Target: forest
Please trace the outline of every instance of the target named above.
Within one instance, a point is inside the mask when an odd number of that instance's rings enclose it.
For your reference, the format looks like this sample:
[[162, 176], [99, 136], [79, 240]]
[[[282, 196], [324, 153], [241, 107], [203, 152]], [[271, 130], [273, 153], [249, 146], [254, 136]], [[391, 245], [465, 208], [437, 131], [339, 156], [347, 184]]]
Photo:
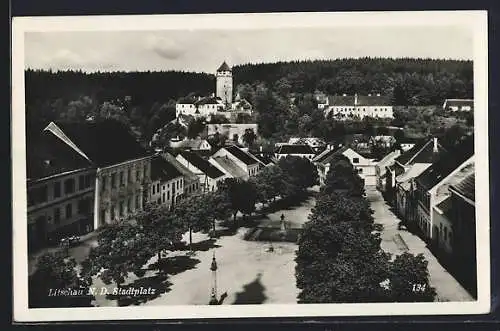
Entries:
[[[321, 129], [318, 124], [325, 120], [321, 113], [316, 111], [312, 93], [317, 90], [330, 94], [359, 94], [378, 93], [391, 96], [394, 106], [440, 106], [445, 98], [473, 98], [473, 74], [471, 61], [412, 59], [361, 58], [314, 61], [283, 62], [263, 64], [246, 64], [233, 67], [234, 90], [251, 102], [256, 110], [260, 133], [265, 138], [279, 138], [285, 135], [310, 135], [331, 136], [332, 132], [325, 132], [325, 123]], [[151, 72], [105, 72], [87, 73], [80, 71], [48, 71], [27, 69], [25, 73], [27, 123], [45, 123], [52, 120], [81, 121], [87, 119], [114, 118], [128, 124], [143, 142], [148, 142], [156, 131], [175, 118], [175, 103], [180, 98], [192, 95], [209, 95], [215, 90], [215, 78], [213, 74], [175, 71]]]

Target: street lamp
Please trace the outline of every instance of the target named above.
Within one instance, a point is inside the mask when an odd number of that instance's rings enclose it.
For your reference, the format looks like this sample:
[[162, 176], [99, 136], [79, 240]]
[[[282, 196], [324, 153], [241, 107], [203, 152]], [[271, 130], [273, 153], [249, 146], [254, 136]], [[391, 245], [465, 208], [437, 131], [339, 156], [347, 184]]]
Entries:
[[217, 272], [216, 274], [217, 268], [217, 264], [215, 256], [215, 252], [214, 251], [212, 261], [210, 269], [212, 272], [212, 280], [213, 282], [211, 292], [211, 296], [209, 304], [212, 305], [218, 305], [217, 294]]

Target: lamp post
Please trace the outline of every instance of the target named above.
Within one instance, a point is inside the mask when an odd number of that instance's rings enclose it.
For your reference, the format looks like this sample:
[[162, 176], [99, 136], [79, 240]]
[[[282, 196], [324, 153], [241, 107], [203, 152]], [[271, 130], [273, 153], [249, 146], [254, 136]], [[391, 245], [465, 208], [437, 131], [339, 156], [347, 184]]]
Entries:
[[217, 264], [215, 256], [215, 252], [214, 251], [212, 261], [210, 269], [212, 272], [212, 280], [213, 282], [211, 292], [211, 296], [209, 304], [212, 305], [218, 305], [217, 294], [217, 273], [216, 275], [217, 268]]

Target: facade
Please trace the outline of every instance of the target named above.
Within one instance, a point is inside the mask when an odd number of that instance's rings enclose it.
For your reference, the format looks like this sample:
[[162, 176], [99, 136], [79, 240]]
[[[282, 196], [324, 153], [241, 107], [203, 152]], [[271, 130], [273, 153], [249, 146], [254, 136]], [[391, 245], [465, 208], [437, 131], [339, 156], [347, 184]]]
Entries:
[[160, 155], [155, 155], [151, 161], [151, 176], [150, 197], [149, 201], [166, 206], [171, 209], [183, 196], [184, 190], [184, 177], [182, 173], [168, 161]]
[[46, 130], [65, 143], [87, 160], [92, 163], [96, 170], [94, 188], [95, 192], [94, 207], [94, 229], [97, 229], [104, 224], [125, 218], [137, 210], [141, 210], [149, 198], [150, 172], [150, 164], [151, 158], [130, 133], [126, 127], [115, 121], [105, 121], [101, 122], [71, 123], [51, 123], [47, 126]]
[[415, 191], [416, 184], [415, 183], [415, 178], [421, 174], [432, 165], [428, 163], [417, 163], [410, 166], [406, 172], [396, 177], [395, 182], [395, 191], [396, 195], [395, 204], [397, 212], [402, 219], [408, 224], [408, 222], [415, 222], [417, 215], [416, 211], [417, 209]]
[[199, 98], [190, 102], [186, 101], [176, 104], [176, 117], [185, 116], [203, 117], [208, 118], [212, 115], [216, 114], [223, 111], [225, 106], [222, 99], [214, 96]]
[[473, 111], [474, 109], [474, 100], [472, 99], [446, 99], [443, 104], [443, 110], [455, 112], [456, 111]]
[[221, 157], [228, 158], [240, 168], [244, 170], [247, 176], [250, 177], [255, 176], [258, 172], [261, 166], [261, 163], [258, 159], [248, 152], [234, 145], [220, 148], [212, 157], [214, 158]]
[[187, 196], [201, 192], [200, 191], [200, 183], [197, 176], [186, 167], [179, 162], [174, 156], [169, 153], [162, 153], [161, 156], [170, 164], [176, 168], [183, 176], [184, 191], [182, 195]]
[[226, 62], [223, 62], [216, 72], [216, 96], [221, 99], [223, 104], [225, 105], [226, 109], [230, 107], [232, 103], [233, 88], [232, 69], [228, 66]]
[[455, 183], [473, 172], [474, 166], [474, 144], [472, 138], [467, 138], [458, 145], [452, 150], [442, 155], [439, 160], [435, 162], [415, 180], [416, 187], [417, 207], [417, 219], [418, 225], [425, 237], [436, 245], [441, 235], [440, 226], [435, 222], [433, 210], [434, 206], [443, 201], [449, 194], [449, 186]]
[[42, 248], [66, 236], [84, 234], [92, 231], [94, 223], [93, 203], [94, 195], [95, 169], [91, 163], [68, 146], [45, 130], [37, 133], [35, 140], [28, 139], [26, 159], [27, 191], [28, 252]]
[[376, 163], [375, 168], [376, 182], [376, 186], [379, 191], [383, 193], [385, 192], [386, 185], [385, 180], [386, 182], [386, 175], [387, 167], [393, 164], [395, 160], [401, 153], [399, 150], [397, 150], [390, 153], [383, 158], [378, 162]]
[[193, 152], [187, 151], [181, 151], [176, 157], [177, 161], [198, 177], [199, 184], [201, 192], [209, 192], [217, 190], [221, 182], [228, 178], [226, 174], [221, 171], [211, 163], [200, 156]]
[[341, 96], [329, 96], [327, 99], [328, 103], [322, 106], [325, 116], [331, 116], [336, 119], [340, 120], [357, 119], [363, 119], [364, 117], [383, 118], [393, 118], [393, 107], [388, 97], [378, 95], [359, 96], [356, 94], [353, 96], [349, 96], [345, 95]]

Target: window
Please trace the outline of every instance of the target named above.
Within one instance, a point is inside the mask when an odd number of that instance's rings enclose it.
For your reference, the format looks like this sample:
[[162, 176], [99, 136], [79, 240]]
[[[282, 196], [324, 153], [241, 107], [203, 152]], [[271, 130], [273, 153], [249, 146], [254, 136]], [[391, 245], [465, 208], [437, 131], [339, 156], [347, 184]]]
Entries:
[[119, 204], [119, 216], [121, 217], [125, 215], [125, 206], [124, 201], [120, 201]]
[[84, 187], [87, 188], [91, 187], [92, 176], [90, 174], [86, 174], [88, 175], [85, 175], [84, 179], [85, 183]]
[[444, 241], [447, 241], [448, 237], [447, 239], [448, 235], [448, 231], [447, 227], [444, 227]]
[[83, 199], [78, 201], [77, 210], [78, 210], [78, 214], [86, 214], [88, 210], [88, 205], [87, 200]]
[[60, 211], [60, 207], [59, 209], [58, 207], [54, 209], [54, 223], [55, 225], [59, 225], [60, 223], [61, 216]]
[[137, 194], [135, 197], [135, 208], [138, 209], [139, 207], [139, 197]]
[[125, 184], [124, 177], [124, 173], [122, 170], [119, 175], [120, 186], [124, 186]]
[[361, 168], [356, 169], [358, 170], [358, 173], [363, 173], [363, 169]]
[[103, 208], [100, 212], [100, 223], [103, 224], [105, 223], [106, 210], [104, 209]]
[[132, 183], [132, 172], [130, 168], [127, 170], [127, 178], [129, 183]]
[[353, 163], [357, 163], [355, 164], [359, 163], [359, 158], [353, 158]]
[[152, 193], [154, 196], [155, 193], [156, 185], [153, 185], [152, 189]]
[[140, 179], [140, 171], [138, 170], [136, 170], [136, 181], [139, 181]]
[[75, 182], [73, 178], [72, 178], [65, 180], [64, 184], [64, 188], [65, 194], [70, 194], [74, 192], [75, 190]]
[[145, 165], [144, 168], [144, 177], [147, 177], [147, 165]]
[[[171, 199], [170, 198], [170, 193], [171, 192], [167, 191], [167, 200]], [[163, 194], [163, 197], [165, 201], [165, 194]]]
[[115, 206], [113, 205], [112, 204], [110, 209], [111, 215], [111, 220], [114, 220], [115, 218]]
[[38, 202], [47, 202], [48, 200], [48, 189], [47, 185], [42, 185], [44, 186], [39, 187], [37, 191], [38, 191]]
[[68, 218], [72, 217], [72, 204], [67, 204], [66, 207], [66, 218]]
[[54, 183], [54, 198], [59, 198], [61, 195], [61, 183], [59, 181]]
[[164, 204], [165, 202], [165, 193], [163, 193], [162, 198]]
[[83, 190], [85, 187], [85, 180], [83, 175], [80, 175], [79, 178], [79, 190]]
[[112, 173], [111, 176], [111, 188], [116, 188], [116, 173]]

